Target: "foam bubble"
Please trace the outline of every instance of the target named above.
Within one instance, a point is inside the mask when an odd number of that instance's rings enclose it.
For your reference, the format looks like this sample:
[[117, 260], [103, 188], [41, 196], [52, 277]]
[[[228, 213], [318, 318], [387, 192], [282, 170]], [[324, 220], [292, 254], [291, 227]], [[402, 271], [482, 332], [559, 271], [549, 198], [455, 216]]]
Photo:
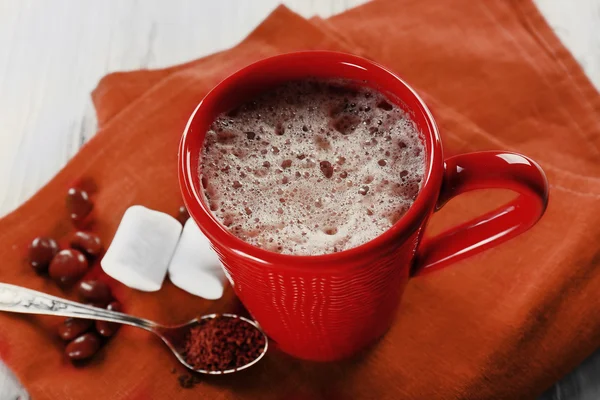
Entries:
[[235, 235], [252, 244], [279, 253], [303, 255], [317, 255], [350, 249], [371, 240], [385, 231], [401, 218], [412, 204], [422, 184], [425, 166], [423, 141], [414, 123], [407, 114], [378, 92], [349, 81], [302, 80], [289, 82], [265, 92], [231, 112], [220, 115], [207, 132], [200, 167], [200, 173], [205, 196], [213, 214]]

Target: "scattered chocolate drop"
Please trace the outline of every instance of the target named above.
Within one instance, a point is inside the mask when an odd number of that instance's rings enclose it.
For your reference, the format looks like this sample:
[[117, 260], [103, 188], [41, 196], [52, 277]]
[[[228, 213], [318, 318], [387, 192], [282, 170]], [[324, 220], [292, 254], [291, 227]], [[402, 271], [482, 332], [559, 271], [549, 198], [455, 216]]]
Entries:
[[83, 190], [75, 188], [69, 188], [66, 199], [66, 206], [70, 216], [73, 221], [80, 221], [84, 219], [90, 213], [93, 208], [93, 204], [90, 199], [87, 192]]
[[182, 205], [179, 208], [177, 216], [177, 220], [183, 225], [185, 225], [185, 224], [190, 217], [189, 213], [186, 207]]
[[97, 280], [84, 280], [79, 283], [78, 288], [78, 292], [81, 297], [85, 300], [91, 302], [99, 304], [107, 304], [113, 299], [112, 294], [109, 286], [105, 282]]
[[369, 187], [367, 186], [363, 186], [359, 189], [358, 193], [364, 196], [365, 195], [368, 193], [369, 189]]
[[119, 324], [106, 321], [96, 321], [95, 328], [96, 326], [96, 331], [102, 336], [108, 338], [112, 337], [118, 330], [120, 326]]
[[76, 318], [66, 318], [63, 323], [59, 326], [58, 331], [60, 338], [66, 341], [70, 341], [74, 339], [84, 333], [88, 331], [93, 325], [93, 321], [91, 320]]
[[106, 309], [110, 311], [121, 312], [122, 310], [122, 305], [120, 302], [116, 301], [112, 301], [107, 305]]
[[70, 359], [75, 361], [88, 359], [94, 355], [99, 350], [101, 342], [99, 338], [96, 334], [92, 333], [87, 333], [78, 337], [72, 341], [66, 346], [65, 351], [66, 356]]
[[[38, 237], [33, 240], [29, 247], [28, 259], [32, 267], [39, 271], [43, 271], [47, 269], [50, 277], [62, 285], [71, 285], [78, 281], [88, 270], [88, 262], [84, 254], [93, 257], [100, 255], [103, 249], [102, 243], [99, 237], [94, 233], [82, 231], [75, 231], [69, 239], [71, 249], [60, 250], [55, 240], [45, 237]], [[101, 335], [107, 338], [112, 336], [119, 329], [120, 325], [112, 323], [78, 318], [66, 318], [58, 328], [58, 334], [61, 339], [69, 342], [65, 348], [65, 355], [74, 362], [91, 358], [98, 351], [102, 344]], [[87, 280], [80, 283], [77, 288], [79, 294], [85, 300], [85, 304], [101, 308], [105, 307], [109, 310], [120, 311], [121, 307], [119, 302], [114, 301], [109, 287], [105, 282], [94, 280]], [[93, 205], [87, 192], [81, 188], [72, 187], [68, 191], [66, 199], [66, 206], [71, 220], [77, 222], [85, 220], [92, 210]], [[179, 210], [178, 220], [183, 223], [190, 217], [183, 205]], [[220, 170], [228, 174], [230, 167], [226, 165]], [[96, 332], [91, 331], [95, 325]]]
[[63, 285], [71, 285], [73, 284], [86, 273], [88, 266], [87, 260], [83, 254], [77, 250], [71, 249], [65, 249], [58, 252], [51, 262], [48, 270], [51, 278]]
[[29, 263], [36, 271], [41, 272], [46, 271], [53, 257], [58, 253], [59, 249], [57, 242], [54, 239], [46, 237], [36, 237], [29, 246]]
[[101, 254], [103, 247], [102, 243], [99, 237], [95, 234], [89, 232], [81, 231], [76, 231], [72, 236], [70, 242], [71, 247], [81, 251], [92, 257], [95, 257]]

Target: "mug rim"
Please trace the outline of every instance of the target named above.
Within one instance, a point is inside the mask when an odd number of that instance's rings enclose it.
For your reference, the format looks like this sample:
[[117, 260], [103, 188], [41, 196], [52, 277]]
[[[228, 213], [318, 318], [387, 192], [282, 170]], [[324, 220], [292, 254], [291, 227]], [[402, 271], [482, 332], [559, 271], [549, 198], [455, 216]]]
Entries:
[[[191, 216], [211, 243], [217, 242], [239, 256], [257, 261], [266, 265], [275, 264], [280, 268], [306, 269], [318, 264], [353, 262], [375, 251], [390, 248], [387, 244], [404, 240], [420, 228], [436, 205], [442, 182], [444, 164], [439, 130], [431, 112], [415, 90], [396, 74], [379, 64], [359, 56], [341, 52], [316, 50], [286, 53], [266, 58], [248, 65], [230, 75], [211, 89], [199, 103], [188, 120], [181, 139], [178, 157], [178, 172], [180, 188], [184, 202]], [[369, 71], [374, 74], [385, 75], [398, 83], [404, 88], [425, 118], [427, 132], [420, 130], [421, 136], [425, 141], [426, 160], [424, 182], [414, 202], [403, 216], [392, 226], [374, 238], [360, 245], [340, 252], [317, 255], [297, 255], [276, 253], [253, 245], [240, 239], [232, 233], [215, 218], [205, 203], [200, 187], [198, 170], [199, 166], [193, 163], [194, 155], [201, 153], [202, 143], [198, 146], [191, 145], [192, 127], [203, 111], [219, 100], [226, 91], [237, 84], [247, 76], [268, 66], [279, 65], [283, 68], [291, 62], [306, 62], [316, 57], [321, 62], [325, 61], [334, 64], [339, 63]], [[392, 90], [388, 90], [400, 100], [407, 97]], [[223, 252], [213, 244], [213, 248], [219, 253]]]

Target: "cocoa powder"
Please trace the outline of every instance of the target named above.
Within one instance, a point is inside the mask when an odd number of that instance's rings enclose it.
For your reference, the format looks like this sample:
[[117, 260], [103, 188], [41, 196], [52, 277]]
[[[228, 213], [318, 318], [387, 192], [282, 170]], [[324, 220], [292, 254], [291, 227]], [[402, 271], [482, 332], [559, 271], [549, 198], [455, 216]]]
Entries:
[[197, 384], [201, 383], [201, 380], [199, 376], [188, 374], [183, 374], [179, 376], [178, 377], [179, 386], [185, 389], [189, 389], [194, 388]]
[[251, 362], [260, 356], [265, 346], [264, 334], [251, 324], [240, 319], [221, 316], [215, 317], [201, 320], [198, 325], [191, 328], [185, 339], [184, 352], [186, 362], [196, 370], [215, 371], [221, 371], [239, 368]]

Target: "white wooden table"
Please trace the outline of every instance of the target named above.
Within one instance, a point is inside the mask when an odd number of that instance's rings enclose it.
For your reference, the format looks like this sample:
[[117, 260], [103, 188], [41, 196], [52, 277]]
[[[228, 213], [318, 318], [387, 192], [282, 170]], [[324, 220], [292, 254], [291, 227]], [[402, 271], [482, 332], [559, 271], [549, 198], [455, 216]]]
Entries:
[[[102, 0], [0, 0], [0, 217], [14, 209], [33, 194], [59, 170], [95, 132], [95, 117], [89, 94], [103, 75], [113, 71], [163, 67], [191, 60], [234, 45], [252, 30], [279, 2], [275, 0], [169, 0]], [[581, 64], [596, 87], [600, 89], [600, 0], [534, 0], [552, 27]], [[307, 17], [316, 14], [326, 17], [365, 2], [365, 0], [288, 0], [283, 2], [295, 11]], [[0, 361], [0, 400], [28, 397]], [[600, 399], [597, 387], [575, 397], [563, 397], [573, 388], [567, 383], [548, 395], [547, 399]], [[600, 380], [599, 368], [588, 368], [584, 371], [577, 371], [571, 382], [579, 382], [581, 388]], [[592, 367], [600, 362], [593, 359], [587, 362]]]

